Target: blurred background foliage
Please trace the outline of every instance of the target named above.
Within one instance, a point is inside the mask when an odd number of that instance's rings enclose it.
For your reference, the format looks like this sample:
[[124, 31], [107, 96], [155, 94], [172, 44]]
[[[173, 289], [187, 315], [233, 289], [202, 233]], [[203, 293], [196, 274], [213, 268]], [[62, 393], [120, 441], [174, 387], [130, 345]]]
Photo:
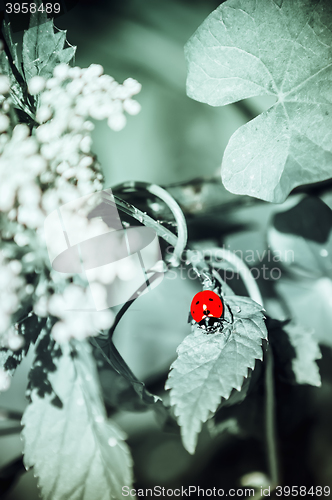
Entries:
[[[284, 382], [276, 382], [279, 447], [283, 484], [332, 486], [332, 398], [331, 346], [332, 294], [330, 258], [328, 249], [331, 225], [325, 209], [316, 197], [313, 208], [307, 205], [295, 214], [295, 220], [302, 220], [305, 231], [295, 235], [275, 218], [285, 211], [284, 219], [289, 220], [288, 211], [302, 201], [303, 193], [292, 195], [287, 202], [279, 206], [233, 195], [225, 190], [220, 181], [220, 164], [225, 146], [236, 129], [272, 105], [268, 98], [258, 97], [220, 108], [215, 108], [190, 100], [185, 93], [186, 69], [183, 46], [199, 25], [220, 2], [213, 0], [131, 0], [114, 1], [84, 0], [54, 22], [59, 28], [68, 30], [67, 36], [70, 43], [77, 46], [76, 65], [84, 67], [97, 62], [120, 83], [130, 76], [142, 83], [142, 92], [136, 97], [142, 106], [141, 114], [129, 118], [126, 128], [119, 133], [110, 131], [105, 123], [97, 123], [93, 135], [94, 149], [104, 170], [107, 188], [132, 179], [165, 185], [180, 203], [187, 217], [190, 244], [202, 249], [218, 245], [244, 253], [253, 250], [256, 260], [247, 264], [260, 269], [263, 264], [281, 270], [281, 279], [259, 279], [268, 315], [280, 319], [292, 316], [306, 326], [314, 328], [325, 355], [320, 362], [323, 388], [295, 387]], [[153, 411], [145, 411], [128, 402], [124, 380], [101, 369], [100, 373], [109, 411], [127, 433], [134, 458], [137, 487], [163, 486], [172, 488], [190, 485], [227, 488], [245, 485], [244, 475], [255, 472], [267, 473], [262, 419], [264, 400], [261, 377], [257, 374], [257, 383], [243, 404], [224, 409], [212, 440], [207, 428], [202, 434], [196, 454], [191, 457], [182, 446], [178, 429], [171, 425], [162, 431]], [[135, 302], [121, 321], [114, 337], [116, 346], [136, 376], [145, 381], [152, 391], [161, 394], [168, 369], [175, 356], [176, 347], [189, 332], [187, 320], [191, 299], [199, 289], [198, 283], [179, 274], [165, 276], [161, 285]], [[23, 363], [18, 369], [10, 391], [0, 396], [0, 407], [22, 412], [26, 404], [24, 395], [28, 365]], [[39, 497], [33, 470], [23, 475], [6, 496], [7, 500], [33, 500]], [[309, 248], [313, 273], [306, 273], [292, 262], [272, 262], [267, 251], [293, 247], [295, 264]], [[20, 455], [21, 443], [18, 434], [4, 436], [0, 435], [0, 467], [12, 462]], [[2, 489], [22, 469], [21, 460], [1, 471]], [[314, 246], [309, 242], [311, 232], [318, 223], [324, 238]], [[240, 280], [234, 278], [230, 283], [236, 293], [246, 294]], [[331, 208], [332, 198], [329, 189], [324, 187], [320, 197]], [[15, 424], [4, 420], [1, 429]], [[284, 232], [291, 234], [284, 242]], [[309, 219], [314, 210], [315, 219]]]

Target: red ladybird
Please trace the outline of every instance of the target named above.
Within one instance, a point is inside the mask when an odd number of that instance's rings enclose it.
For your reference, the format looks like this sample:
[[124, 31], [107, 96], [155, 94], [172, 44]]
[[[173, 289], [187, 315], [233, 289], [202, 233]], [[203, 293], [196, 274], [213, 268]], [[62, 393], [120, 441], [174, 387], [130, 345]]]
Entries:
[[206, 318], [210, 317], [215, 318], [219, 318], [222, 316], [224, 308], [223, 303], [220, 297], [214, 292], [210, 290], [205, 290], [196, 294], [193, 299], [191, 305], [191, 314], [193, 319], [198, 323]]

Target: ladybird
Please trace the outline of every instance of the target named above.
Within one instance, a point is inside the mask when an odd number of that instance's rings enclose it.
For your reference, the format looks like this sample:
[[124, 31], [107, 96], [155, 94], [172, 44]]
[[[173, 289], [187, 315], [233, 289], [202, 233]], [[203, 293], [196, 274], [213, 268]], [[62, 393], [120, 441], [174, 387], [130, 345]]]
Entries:
[[191, 315], [195, 322], [199, 324], [203, 329], [210, 330], [220, 326], [221, 321], [224, 311], [224, 305], [221, 297], [214, 292], [210, 290], [205, 290], [196, 294], [193, 299], [191, 305], [190, 311]]

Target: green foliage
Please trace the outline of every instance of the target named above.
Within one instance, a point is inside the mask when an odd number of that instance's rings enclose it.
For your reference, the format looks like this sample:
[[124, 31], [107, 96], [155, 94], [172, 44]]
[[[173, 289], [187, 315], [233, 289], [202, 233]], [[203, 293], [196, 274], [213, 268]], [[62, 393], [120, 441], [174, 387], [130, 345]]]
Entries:
[[31, 16], [31, 20], [29, 28], [24, 34], [23, 41], [23, 50], [22, 50], [24, 74], [27, 82], [33, 77], [38, 75], [47, 78], [51, 77], [54, 67], [60, 63], [69, 63], [73, 58], [75, 54], [76, 48], [71, 46], [64, 49], [66, 38], [66, 31], [62, 31], [54, 32], [53, 20], [46, 21], [40, 18], [47, 15], [40, 12]]
[[298, 275], [316, 279], [323, 277], [327, 277], [332, 278], [332, 267], [331, 263], [332, 247], [332, 211], [320, 198], [305, 197], [291, 209], [278, 213], [274, 217], [268, 232], [268, 239], [272, 249], [279, 252], [282, 262], [289, 270]]
[[331, 175], [330, 167], [332, 158], [332, 84], [331, 46], [332, 42], [332, 4], [327, 0], [286, 0], [282, 1], [270, 0], [259, 2], [255, 0], [228, 0], [215, 10], [202, 24], [188, 42], [185, 49], [188, 66], [187, 93], [192, 98], [217, 107], [254, 96], [267, 95], [276, 97], [276, 103], [265, 112], [236, 131], [231, 138], [225, 151], [222, 166], [222, 179], [226, 188], [235, 194], [245, 194], [274, 202], [282, 202], [295, 186], [329, 179]]
[[230, 309], [233, 316], [233, 322], [225, 325], [222, 333], [209, 335], [197, 329], [187, 336], [177, 349], [178, 357], [171, 367], [171, 371], [165, 387], [171, 390], [170, 395], [171, 404], [175, 407], [175, 413], [178, 419], [185, 448], [191, 453], [195, 451], [198, 435], [204, 422], [217, 410], [222, 398], [228, 399], [233, 389], [240, 391], [245, 377], [248, 377], [249, 369], [254, 369], [256, 359], [262, 359], [263, 353], [261, 346], [262, 340], [268, 338], [262, 308], [250, 299], [245, 297], [228, 297], [226, 303]]
[[0, 52], [0, 73], [6, 75], [10, 78], [11, 95], [15, 104], [24, 109], [27, 103], [28, 98], [27, 95], [27, 85], [21, 73], [19, 59], [17, 49], [17, 44], [13, 43], [10, 24], [4, 21], [2, 28], [3, 35], [8, 49], [6, 54], [4, 50]]
[[75, 342], [73, 350], [69, 348], [56, 362], [57, 370], [48, 376], [52, 386], [62, 403], [62, 409], [53, 404], [48, 396], [40, 397], [36, 391], [31, 392], [31, 402], [23, 415], [24, 460], [27, 467], [34, 467], [44, 499], [48, 499], [103, 500], [107, 498], [122, 498], [121, 489], [124, 485], [130, 486], [132, 481], [130, 452], [124, 441], [124, 435], [113, 421], [107, 420], [95, 366], [88, 344], [84, 342]]
[[[228, 0], [206, 20], [185, 47], [189, 67], [188, 94], [195, 99], [217, 106], [253, 96], [265, 94], [276, 97], [277, 101], [270, 109], [235, 133], [226, 150], [223, 163], [223, 182], [231, 191], [273, 201], [282, 201], [294, 186], [327, 178], [332, 151], [330, 130], [331, 122], [330, 58], [332, 9], [326, 1], [292, 0]], [[92, 349], [87, 341], [72, 341], [58, 346], [51, 334], [49, 324], [53, 318], [41, 319], [32, 314], [22, 322], [19, 331], [26, 343], [16, 352], [3, 348], [0, 352], [0, 367], [12, 374], [32, 344], [36, 344], [34, 362], [29, 374], [29, 404], [23, 416], [24, 458], [26, 467], [34, 467], [44, 500], [101, 500], [123, 497], [121, 487], [132, 484], [132, 459], [124, 435], [114, 422], [107, 418], [104, 401], [108, 410], [144, 411], [153, 408], [162, 424], [170, 424], [171, 416], [161, 398], [153, 395], [129, 368], [112, 341], [113, 331], [129, 307], [129, 302], [118, 312], [114, 325], [108, 332], [91, 339]], [[178, 236], [165, 227], [161, 216], [149, 216], [143, 207], [147, 196], [141, 197], [139, 209], [130, 202], [136, 187], [144, 183], [130, 183], [129, 201], [115, 196], [116, 206], [128, 216], [151, 228], [174, 248], [175, 263], [179, 264], [185, 254], [185, 265], [194, 268], [203, 285], [216, 279], [222, 286], [226, 307], [222, 332], [206, 334], [196, 324], [177, 349], [178, 356], [172, 365], [166, 384], [185, 448], [193, 455], [202, 425], [209, 419], [234, 410], [234, 416], [227, 421], [236, 433], [241, 426], [233, 405], [242, 406], [242, 419], [248, 419], [243, 408], [250, 407], [261, 439], [263, 425], [274, 427], [262, 411], [256, 416], [265, 397], [270, 417], [273, 413], [273, 369], [259, 362], [255, 371], [256, 360], [263, 360], [263, 341], [268, 340], [263, 308], [250, 298], [238, 296], [223, 282], [217, 270], [234, 266], [235, 271], [239, 270], [235, 260], [217, 262], [217, 252], [209, 262], [201, 255], [199, 265], [195, 260], [195, 252], [186, 249], [187, 227], [182, 211], [171, 196], [158, 186], [144, 184], [145, 192], [160, 198], [174, 218]], [[311, 277], [331, 276], [331, 266], [326, 257], [330, 254], [332, 218], [330, 209], [321, 201], [307, 198], [290, 210], [276, 215], [268, 235], [272, 248], [285, 256], [282, 261], [290, 270]], [[21, 62], [8, 25], [3, 27], [7, 48], [0, 56], [0, 70], [10, 78], [14, 103], [33, 117], [37, 101], [27, 93], [27, 81], [38, 75], [48, 79], [58, 63], [72, 61], [76, 47], [65, 47], [66, 31], [54, 31], [53, 21], [38, 10], [24, 35]], [[287, 384], [321, 386], [317, 361], [322, 355], [312, 331], [287, 320], [269, 328], [269, 339], [276, 377]], [[227, 429], [222, 416], [219, 431]], [[288, 249], [294, 252], [287, 261]], [[256, 389], [254, 404], [250, 399]]]
[[288, 335], [291, 344], [295, 350], [296, 356], [292, 361], [292, 369], [294, 373], [296, 382], [299, 384], [307, 384], [319, 387], [321, 384], [321, 380], [316, 360], [321, 358], [321, 353], [317, 342], [313, 336], [313, 331], [295, 323], [290, 323], [284, 327], [284, 329]]
[[284, 382], [295, 385], [302, 384], [306, 384], [318, 387], [322, 385], [318, 366], [316, 361], [322, 357], [315, 334], [313, 330], [293, 321], [286, 320], [282, 322], [277, 320], [268, 319], [269, 340], [274, 356], [275, 364], [277, 368], [277, 376]]
[[[29, 29], [25, 31], [23, 38], [22, 53], [22, 63], [17, 50], [17, 44], [13, 43], [10, 25], [4, 20], [2, 28], [4, 38], [6, 43], [6, 50], [0, 52], [0, 73], [9, 76], [11, 87], [11, 96], [15, 105], [32, 119], [34, 118], [36, 104], [33, 101], [27, 90], [27, 84], [32, 77], [37, 76], [41, 76], [45, 78], [50, 78], [56, 65], [60, 63], [70, 63], [73, 59], [76, 51], [76, 47], [70, 46], [66, 40], [66, 31], [55, 30], [53, 20], [48, 20], [46, 12], [38, 11], [31, 15]], [[24, 121], [30, 122], [27, 118]], [[64, 48], [66, 43], [68, 47]]]

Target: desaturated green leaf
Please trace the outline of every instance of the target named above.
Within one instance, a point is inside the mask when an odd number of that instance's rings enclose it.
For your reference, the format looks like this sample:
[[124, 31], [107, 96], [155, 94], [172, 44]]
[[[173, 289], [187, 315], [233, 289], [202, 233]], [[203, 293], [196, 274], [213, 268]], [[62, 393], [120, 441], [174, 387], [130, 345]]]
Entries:
[[198, 435], [204, 422], [211, 417], [218, 407], [222, 398], [228, 399], [233, 389], [240, 391], [249, 370], [254, 368], [256, 359], [262, 359], [262, 341], [267, 335], [262, 308], [250, 299], [245, 297], [227, 297], [227, 303], [233, 315], [233, 323], [228, 325], [224, 323], [224, 329], [222, 333], [212, 334], [205, 334], [196, 328], [191, 334], [187, 336], [177, 349], [178, 357], [172, 365], [169, 377], [166, 383], [166, 389], [170, 389], [170, 400], [175, 410], [181, 430], [182, 439], [185, 447], [190, 453], [194, 453]]
[[69, 62], [73, 57], [77, 47], [69, 47], [64, 49], [66, 38], [66, 31], [54, 32], [53, 20], [46, 21], [37, 14], [31, 16], [30, 28], [24, 33], [23, 40], [23, 51], [22, 49], [24, 71], [27, 82], [34, 76], [39, 75], [48, 78], [52, 75], [54, 67], [61, 62]]
[[53, 52], [55, 48], [55, 38], [52, 19], [51, 20], [40, 25], [32, 26], [24, 33], [23, 40], [23, 52], [22, 50], [24, 72], [27, 82], [33, 77], [39, 74], [40, 70]]
[[306, 197], [289, 210], [277, 213], [274, 217], [268, 231], [268, 241], [276, 257], [293, 272], [304, 277], [316, 278], [327, 277], [332, 278], [332, 211], [320, 198]]
[[69, 63], [74, 56], [76, 51], [76, 47], [71, 46], [64, 49], [64, 45], [66, 40], [66, 31], [60, 31], [55, 34], [55, 48], [53, 52], [49, 54], [44, 63], [40, 68], [39, 75], [48, 78], [52, 75], [53, 70], [56, 65], [60, 63]]
[[23, 89], [21, 84], [17, 81], [16, 77], [13, 72], [10, 62], [7, 55], [6, 55], [5, 51], [0, 51], [0, 73], [9, 77], [10, 81], [11, 93], [14, 103], [21, 106], [24, 98], [23, 95]]
[[321, 380], [318, 367], [316, 360], [321, 358], [321, 353], [317, 342], [314, 336], [314, 331], [296, 323], [291, 322], [283, 327], [287, 334], [288, 334], [289, 340], [295, 351], [296, 355], [294, 359], [292, 359], [292, 366], [295, 376], [296, 382], [300, 384], [309, 384], [315, 386], [321, 386]]
[[231, 296], [227, 296], [226, 301], [227, 305], [230, 307], [232, 313], [236, 318], [240, 318], [245, 319], [255, 317], [256, 315], [263, 316], [261, 312], [263, 307], [257, 303], [249, 298], [240, 296], [233, 295]]
[[276, 290], [279, 295], [287, 305], [290, 315], [301, 324], [314, 329], [316, 339], [320, 344], [332, 347], [332, 334], [331, 330], [332, 318], [332, 280], [326, 277], [318, 279], [281, 279], [276, 281]]
[[58, 59], [56, 64], [63, 63], [68, 63], [74, 58], [76, 51], [76, 47], [74, 46], [69, 46], [58, 53]]
[[250, 195], [269, 201], [282, 202], [295, 186], [331, 178], [332, 144], [332, 62], [331, 54], [332, 36], [332, 3], [328, 0], [228, 0], [216, 9], [202, 24], [188, 42], [185, 49], [188, 66], [187, 93], [190, 97], [214, 106], [224, 105], [250, 97], [262, 95], [276, 96], [276, 103], [265, 112], [236, 131], [230, 140], [224, 154], [222, 166], [222, 179], [225, 187], [233, 193]]
[[146, 389], [145, 384], [138, 379], [133, 373], [118, 351], [113, 342], [100, 336], [101, 337], [93, 338], [90, 341], [94, 347], [93, 355], [97, 362], [100, 382], [103, 392], [103, 396], [105, 403], [109, 406], [119, 409], [132, 410], [141, 410], [146, 411], [147, 405], [153, 408], [159, 416], [167, 416], [166, 409], [163, 404], [161, 398], [151, 393]]
[[286, 320], [282, 322], [268, 318], [267, 325], [269, 333], [269, 341], [273, 352], [277, 375], [282, 380], [293, 385], [302, 384], [307, 384], [315, 386], [321, 386], [321, 381], [318, 367], [316, 360], [321, 359], [321, 354], [317, 339], [315, 338], [313, 329], [307, 328], [297, 322]]
[[131, 486], [132, 480], [130, 452], [125, 442], [123, 433], [114, 422], [107, 420], [99, 385], [95, 366], [88, 344], [84, 342], [74, 342], [75, 350], [70, 353], [69, 348], [57, 362], [57, 371], [49, 375], [52, 386], [64, 405], [61, 409], [51, 403], [49, 396], [39, 397], [37, 391], [31, 392], [31, 402], [23, 416], [24, 459], [26, 467], [34, 467], [44, 500], [109, 500], [113, 498], [122, 499], [122, 486]]
[[5, 50], [0, 51], [0, 73], [8, 76], [10, 80], [10, 92], [13, 102], [16, 107], [24, 112], [24, 115], [31, 117], [31, 112], [29, 99], [27, 89], [27, 85], [21, 71], [21, 67], [17, 50], [17, 44], [13, 43], [10, 23], [3, 21], [2, 26], [2, 31], [7, 47], [7, 54]]
[[18, 71], [20, 71], [19, 58], [18, 60], [17, 46], [18, 44], [13, 42], [10, 23], [7, 23], [5, 20], [3, 23], [3, 29], [2, 29], [5, 40], [12, 58], [12, 60]]

